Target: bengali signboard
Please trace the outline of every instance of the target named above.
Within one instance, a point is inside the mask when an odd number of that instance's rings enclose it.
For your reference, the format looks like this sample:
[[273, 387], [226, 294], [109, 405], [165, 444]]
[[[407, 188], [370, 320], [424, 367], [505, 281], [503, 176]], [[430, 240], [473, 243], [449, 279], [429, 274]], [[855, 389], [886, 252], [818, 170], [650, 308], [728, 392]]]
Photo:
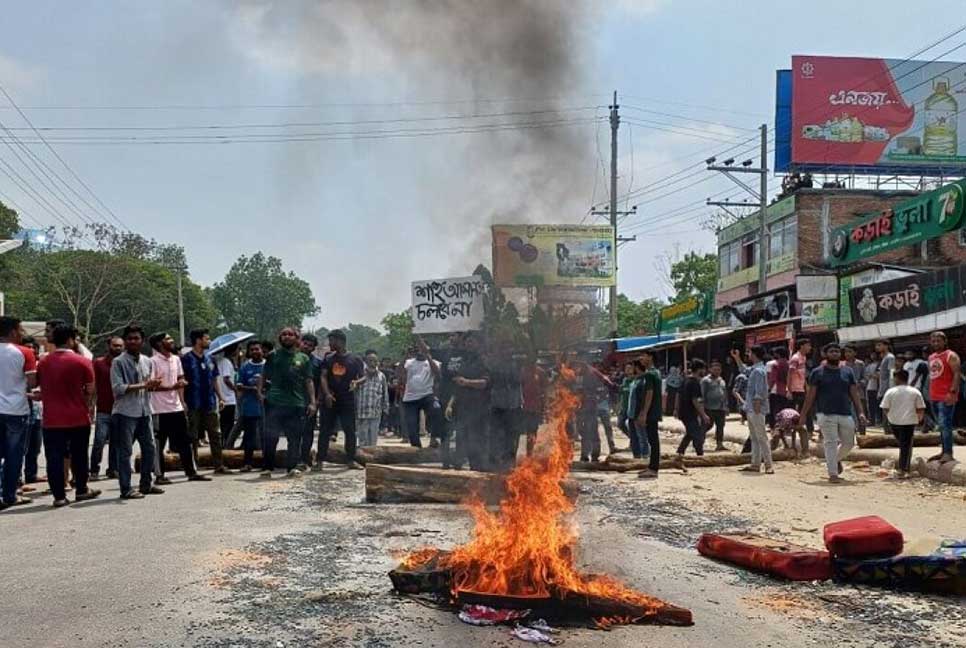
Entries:
[[801, 331], [808, 332], [826, 331], [836, 328], [837, 324], [837, 301], [833, 299], [831, 300], [826, 300], [803, 302], [801, 308]]
[[615, 281], [614, 229], [608, 225], [493, 225], [492, 232], [493, 273], [495, 283], [502, 287], [556, 286], [613, 286]]
[[461, 332], [481, 329], [484, 313], [483, 299], [486, 292], [486, 286], [480, 277], [475, 275], [467, 277], [418, 281], [412, 283], [412, 304], [411, 311], [414, 324], [414, 334]]
[[793, 56], [791, 75], [791, 99], [790, 156], [793, 169], [827, 168], [864, 172], [898, 172], [901, 168], [915, 172], [951, 171], [966, 168], [966, 126], [959, 128], [960, 112], [966, 108], [963, 86], [966, 81], [966, 64], [949, 62], [815, 56]]
[[536, 298], [538, 303], [545, 304], [582, 304], [589, 305], [596, 304], [598, 299], [598, 289], [594, 287], [541, 286], [536, 289]]
[[829, 263], [834, 266], [848, 265], [896, 248], [914, 244], [939, 236], [962, 226], [965, 201], [966, 180], [961, 180], [900, 203], [879, 213], [868, 215], [852, 223], [832, 230]]
[[788, 342], [790, 347], [795, 334], [794, 323], [783, 324], [765, 327], [750, 331], [746, 334], [745, 338], [746, 348], [750, 348], [757, 345], [770, 345], [779, 342]]
[[851, 309], [852, 323], [862, 325], [903, 320], [947, 310], [965, 305], [964, 284], [966, 267], [960, 266], [891, 280], [851, 290]]
[[714, 300], [713, 295], [694, 295], [685, 300], [661, 309], [658, 316], [658, 331], [666, 331], [683, 327], [706, 323], [711, 319], [711, 311]]

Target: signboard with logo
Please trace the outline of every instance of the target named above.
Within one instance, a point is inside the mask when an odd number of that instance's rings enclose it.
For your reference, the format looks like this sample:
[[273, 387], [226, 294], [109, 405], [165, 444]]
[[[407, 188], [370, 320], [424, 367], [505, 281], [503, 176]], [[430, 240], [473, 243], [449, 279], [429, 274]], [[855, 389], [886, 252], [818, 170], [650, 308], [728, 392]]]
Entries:
[[412, 283], [412, 316], [414, 324], [414, 334], [460, 332], [481, 329], [484, 313], [483, 299], [486, 292], [486, 286], [480, 277], [475, 275], [467, 277], [418, 281]]
[[495, 283], [502, 287], [555, 286], [610, 286], [615, 284], [615, 268], [614, 229], [608, 225], [493, 225], [492, 231], [493, 274]]
[[778, 342], [791, 342], [794, 338], [795, 333], [793, 323], [764, 327], [746, 333], [745, 342], [747, 348], [757, 345], [772, 345]]
[[710, 319], [710, 311], [713, 307], [713, 295], [695, 295], [683, 301], [661, 309], [658, 318], [658, 331], [666, 331], [692, 325], [707, 323]]
[[834, 229], [831, 234], [830, 264], [834, 266], [848, 265], [896, 248], [910, 245], [939, 236], [962, 226], [965, 201], [966, 180], [961, 180], [900, 203], [879, 213], [868, 215], [852, 223]]
[[910, 276], [852, 289], [851, 293], [852, 323], [861, 325], [909, 319], [966, 305], [966, 295], [963, 290], [966, 268], [961, 266]]
[[801, 330], [807, 332], [827, 331], [836, 328], [837, 322], [837, 301], [833, 299], [831, 300], [826, 300], [803, 302], [801, 308]]
[[739, 327], [786, 319], [790, 317], [791, 300], [788, 291], [783, 291], [777, 293], [756, 298], [723, 307], [718, 312], [717, 321], [720, 325]]
[[820, 168], [826, 171], [844, 169], [855, 172], [876, 172], [953, 173], [966, 168], [966, 127], [959, 127], [960, 114], [966, 107], [966, 64], [949, 62], [815, 56], [793, 56], [791, 75], [791, 126], [789, 130], [791, 167], [797, 169]]

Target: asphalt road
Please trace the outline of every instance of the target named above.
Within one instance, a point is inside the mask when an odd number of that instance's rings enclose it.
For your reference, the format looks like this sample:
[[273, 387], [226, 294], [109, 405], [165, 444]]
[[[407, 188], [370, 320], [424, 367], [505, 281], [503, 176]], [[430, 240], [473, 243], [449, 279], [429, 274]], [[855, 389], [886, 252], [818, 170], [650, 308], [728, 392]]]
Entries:
[[[469, 518], [458, 506], [370, 505], [363, 503], [363, 472], [334, 469], [296, 479], [259, 480], [254, 474], [218, 477], [210, 483], [175, 482], [165, 494], [138, 501], [119, 501], [116, 483], [100, 483], [107, 490], [101, 499], [54, 511], [47, 496], [32, 505], [0, 513], [0, 591], [5, 593], [0, 612], [0, 647], [173, 647], [238, 648], [310, 646], [427, 647], [523, 645], [504, 628], [474, 628], [461, 623], [453, 613], [392, 594], [386, 574], [401, 553], [425, 545], [448, 547], [467, 538]], [[568, 646], [782, 646], [966, 646], [966, 601], [845, 588], [829, 584], [786, 585], [703, 559], [690, 548], [701, 531], [755, 526], [756, 521], [720, 512], [690, 511], [686, 500], [659, 496], [629, 475], [579, 476], [583, 487], [576, 518], [581, 530], [580, 561], [591, 571], [611, 573], [638, 589], [693, 610], [695, 625], [690, 628], [634, 626], [605, 631], [567, 627], [560, 635]]]

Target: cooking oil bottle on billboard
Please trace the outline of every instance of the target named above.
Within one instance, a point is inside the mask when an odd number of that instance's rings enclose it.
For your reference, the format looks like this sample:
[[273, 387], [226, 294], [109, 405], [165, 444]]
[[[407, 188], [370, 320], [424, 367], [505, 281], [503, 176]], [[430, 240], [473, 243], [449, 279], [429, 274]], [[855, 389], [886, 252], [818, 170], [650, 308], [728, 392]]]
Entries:
[[957, 121], [958, 105], [955, 99], [949, 92], [949, 80], [939, 76], [934, 82], [933, 92], [926, 100], [924, 104], [924, 121], [923, 154], [929, 156], [957, 156]]

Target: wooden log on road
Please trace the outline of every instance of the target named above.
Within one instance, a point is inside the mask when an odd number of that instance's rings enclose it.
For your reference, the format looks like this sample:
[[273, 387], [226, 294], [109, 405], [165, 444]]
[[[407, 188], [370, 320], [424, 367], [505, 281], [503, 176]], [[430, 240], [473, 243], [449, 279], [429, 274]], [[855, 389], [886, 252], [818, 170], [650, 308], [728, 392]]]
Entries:
[[[391, 466], [371, 463], [366, 466], [366, 501], [377, 503], [460, 503], [475, 493], [488, 503], [497, 503], [505, 496], [504, 475], [464, 470], [445, 470], [440, 468], [408, 466]], [[578, 487], [576, 483], [569, 480], [563, 484], [565, 492], [572, 501], [577, 499]]]
[[[689, 468], [700, 468], [731, 467], [751, 464], [751, 454], [723, 453], [706, 454], [702, 456], [684, 455], [684, 467]], [[572, 462], [572, 470], [591, 472], [624, 472], [639, 471], [648, 467], [648, 461], [618, 457], [609, 457], [603, 462]], [[795, 452], [791, 450], [781, 449], [772, 452], [773, 461], [788, 461], [796, 458]], [[678, 467], [675, 455], [664, 454], [661, 459], [660, 469], [672, 469]]]
[[[857, 436], [857, 444], [859, 448], [864, 449], [893, 448], [899, 448], [898, 440], [892, 434], [867, 434]], [[913, 447], [924, 447], [941, 446], [940, 434], [936, 431], [935, 433], [915, 434], [913, 438]], [[954, 431], [954, 443], [958, 445], [966, 445], [966, 435], [961, 431]]]
[[[240, 450], [223, 450], [222, 455], [223, 462], [226, 467], [233, 469], [238, 469], [244, 466], [244, 452]], [[196, 463], [198, 468], [209, 469], [213, 467], [212, 455], [209, 447], [202, 447], [197, 450]], [[165, 471], [183, 471], [179, 455], [166, 452], [164, 455]], [[287, 452], [285, 448], [277, 449], [275, 464], [277, 468], [283, 468], [286, 463]], [[255, 450], [253, 457], [253, 467], [261, 468], [261, 450]], [[140, 469], [141, 456], [137, 454], [134, 461], [136, 471]], [[315, 451], [312, 450], [311, 457], [314, 462], [315, 456]]]
[[[357, 449], [356, 456], [358, 462], [363, 464], [372, 463], [387, 465], [393, 465], [400, 464], [404, 465], [438, 463], [441, 461], [439, 448], [418, 448], [407, 445], [399, 445], [393, 444], [362, 447]], [[345, 463], [346, 458], [344, 445], [332, 443], [329, 448], [327, 460], [334, 463]]]

